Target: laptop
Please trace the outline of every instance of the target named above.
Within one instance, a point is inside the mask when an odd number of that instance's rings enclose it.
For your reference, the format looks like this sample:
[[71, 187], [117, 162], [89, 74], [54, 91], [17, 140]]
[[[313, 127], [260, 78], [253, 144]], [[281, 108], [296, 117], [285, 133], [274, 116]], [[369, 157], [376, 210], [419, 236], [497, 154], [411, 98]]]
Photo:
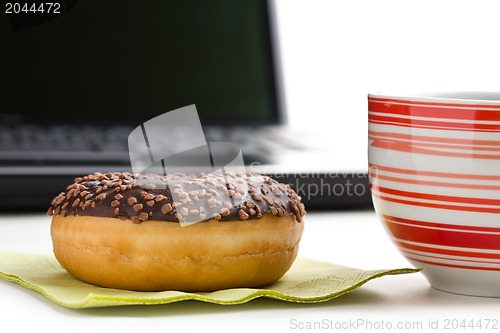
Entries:
[[292, 186], [302, 197], [308, 209], [357, 208], [371, 207], [367, 175], [351, 174], [324, 167], [309, 156], [320, 141], [308, 140], [310, 133], [297, 133], [287, 127], [274, 8], [272, 1], [259, 0], [247, 1], [218, 0], [210, 1], [133, 1], [63, 0], [55, 7], [36, 12], [13, 7], [9, 13], [0, 12], [0, 211], [44, 210], [52, 199], [78, 176], [94, 172], [131, 171], [127, 139], [132, 130], [146, 121], [168, 111], [195, 104], [200, 118], [207, 141], [228, 141], [240, 145], [247, 170], [268, 175]]

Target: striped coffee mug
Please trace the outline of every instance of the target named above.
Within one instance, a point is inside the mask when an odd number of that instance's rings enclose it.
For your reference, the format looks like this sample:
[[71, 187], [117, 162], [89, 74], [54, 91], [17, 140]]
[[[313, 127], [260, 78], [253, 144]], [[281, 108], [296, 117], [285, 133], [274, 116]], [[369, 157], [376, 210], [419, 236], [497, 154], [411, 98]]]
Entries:
[[421, 94], [407, 96], [374, 94], [368, 95], [369, 117], [369, 152], [370, 182], [375, 209], [399, 251], [415, 266], [424, 267], [423, 273], [434, 288], [445, 291], [469, 295], [500, 297], [500, 93], [464, 92]]

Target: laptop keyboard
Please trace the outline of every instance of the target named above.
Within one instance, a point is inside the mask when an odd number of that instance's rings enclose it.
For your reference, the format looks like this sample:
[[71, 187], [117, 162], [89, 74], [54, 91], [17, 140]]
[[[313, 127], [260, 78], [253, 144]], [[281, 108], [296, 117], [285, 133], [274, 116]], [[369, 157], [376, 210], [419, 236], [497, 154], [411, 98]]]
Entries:
[[[95, 163], [115, 163], [128, 164], [128, 137], [134, 126], [79, 126], [57, 125], [49, 126], [27, 125], [8, 126], [0, 124], [0, 163], [4, 163], [36, 160], [44, 164], [50, 163], [50, 161], [64, 163], [69, 161]], [[261, 127], [221, 127], [214, 126], [204, 128], [205, 135], [208, 142], [214, 141], [233, 142], [240, 145], [246, 160], [260, 160], [259, 155], [263, 157], [270, 155], [273, 151], [287, 149], [302, 149], [300, 142], [283, 135], [278, 128], [273, 126]]]
[[0, 126], [0, 151], [70, 151], [74, 150], [83, 151], [94, 151], [127, 150], [127, 138], [132, 128], [124, 126], [100, 127], [55, 126], [51, 126], [45, 127], [33, 125], [25, 125], [21, 126]]

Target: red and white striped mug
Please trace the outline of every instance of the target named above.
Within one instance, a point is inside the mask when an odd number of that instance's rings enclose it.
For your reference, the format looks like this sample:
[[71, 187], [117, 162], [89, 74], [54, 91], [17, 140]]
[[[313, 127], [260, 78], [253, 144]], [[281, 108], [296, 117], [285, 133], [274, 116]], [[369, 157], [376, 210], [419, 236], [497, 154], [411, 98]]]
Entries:
[[424, 267], [423, 273], [434, 288], [455, 293], [482, 296], [500, 297], [500, 93], [463, 92], [459, 93], [438, 93], [405, 95], [368, 94], [369, 116], [369, 148], [370, 182], [374, 205], [390, 236], [401, 253], [415, 266]]

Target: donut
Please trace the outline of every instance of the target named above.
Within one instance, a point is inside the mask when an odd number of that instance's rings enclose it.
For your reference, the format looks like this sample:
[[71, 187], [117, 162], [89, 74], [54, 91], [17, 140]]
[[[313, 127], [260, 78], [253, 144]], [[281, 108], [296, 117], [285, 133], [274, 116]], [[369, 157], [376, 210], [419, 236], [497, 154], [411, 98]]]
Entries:
[[266, 176], [229, 172], [222, 174], [188, 175], [183, 174], [155, 175], [142, 175], [127, 173], [96, 173], [78, 178], [53, 200], [47, 214], [52, 217], [51, 234], [55, 256], [63, 268], [79, 280], [102, 287], [141, 291], [210, 291], [241, 287], [258, 287], [273, 283], [283, 276], [295, 260], [303, 230], [305, 210], [300, 198], [290, 187]]

